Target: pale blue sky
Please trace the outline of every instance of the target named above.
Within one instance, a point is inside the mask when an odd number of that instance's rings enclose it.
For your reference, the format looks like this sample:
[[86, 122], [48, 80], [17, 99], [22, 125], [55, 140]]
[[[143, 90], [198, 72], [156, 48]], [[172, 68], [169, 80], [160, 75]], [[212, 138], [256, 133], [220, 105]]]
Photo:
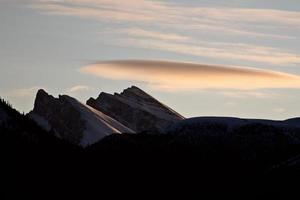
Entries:
[[[44, 88], [54, 95], [66, 93], [84, 101], [91, 96], [97, 96], [101, 91], [110, 92], [119, 92], [132, 85], [137, 85], [187, 117], [198, 116], [227, 116], [281, 119], [300, 116], [300, 67], [300, 4], [298, 0], [228, 0], [223, 2], [216, 0], [183, 1], [175, 0], [158, 1], [136, 0], [118, 1], [114, 0], [0, 0], [0, 96], [10, 101], [18, 110], [27, 112], [32, 109], [35, 92], [39, 88]], [[253, 75], [253, 88], [249, 86], [251, 76], [245, 81], [236, 79], [233, 85], [226, 85], [225, 81], [232, 77], [225, 74], [214, 79], [204, 87], [201, 81], [208, 75], [200, 71], [196, 74], [200, 81], [191, 81], [190, 85], [168, 82], [157, 78], [141, 80], [133, 74], [131, 79], [121, 74], [118, 78], [100, 74], [83, 73], [82, 69], [90, 64], [109, 60], [166, 60], [176, 62], [187, 62], [237, 67], [241, 70], [245, 67], [285, 73], [281, 81], [261, 84]], [[182, 72], [182, 80], [190, 76], [185, 66], [180, 68]], [[156, 86], [165, 84], [168, 89]], [[178, 84], [185, 85], [177, 91]], [[174, 68], [168, 67], [171, 74]], [[141, 78], [145, 74], [138, 74]]]

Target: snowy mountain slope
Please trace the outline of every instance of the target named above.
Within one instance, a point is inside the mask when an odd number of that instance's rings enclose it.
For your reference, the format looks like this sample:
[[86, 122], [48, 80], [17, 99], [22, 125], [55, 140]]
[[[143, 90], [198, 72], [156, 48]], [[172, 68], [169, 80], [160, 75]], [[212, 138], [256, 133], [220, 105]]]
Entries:
[[115, 93], [114, 95], [106, 93], [101, 93], [97, 99], [90, 98], [87, 102], [87, 104], [96, 109], [114, 118], [120, 122], [133, 130], [137, 132], [154, 129], [162, 131], [167, 127], [173, 123], [184, 119], [185, 118], [170, 108], [160, 102], [142, 90], [134, 86], [131, 87], [125, 90], [121, 94]]
[[110, 117], [86, 105], [71, 97], [64, 95], [58, 97], [60, 98], [55, 98], [42, 90], [39, 90], [35, 101], [35, 105], [33, 111], [28, 114], [36, 121], [36, 122], [47, 130], [51, 129], [55, 132], [57, 136], [70, 142], [85, 147], [98, 141], [106, 136], [111, 134], [134, 133], [132, 130], [126, 127]]
[[294, 118], [290, 119], [283, 121], [284, 123], [290, 125], [291, 126], [300, 127], [300, 118]]
[[91, 107], [84, 104], [80, 102], [75, 99], [68, 96], [64, 96], [64, 98], [68, 99], [69, 102], [80, 111], [83, 120], [86, 121], [86, 129], [83, 136], [82, 140], [80, 144], [83, 146], [88, 146], [86, 145], [92, 144], [106, 136], [115, 133], [121, 134], [122, 133], [133, 133], [133, 131], [118, 122], [110, 117], [96, 110]]
[[196, 117], [194, 118], [190, 118], [179, 122], [175, 124], [169, 128], [169, 131], [173, 131], [181, 129], [184, 127], [196, 125], [200, 126], [203, 125], [214, 124], [223, 125], [230, 129], [236, 128], [242, 126], [254, 124], [258, 124], [267, 125], [278, 127], [294, 129], [300, 128], [300, 119], [298, 118], [285, 120], [283, 121], [275, 120], [255, 119], [247, 119], [228, 117]]

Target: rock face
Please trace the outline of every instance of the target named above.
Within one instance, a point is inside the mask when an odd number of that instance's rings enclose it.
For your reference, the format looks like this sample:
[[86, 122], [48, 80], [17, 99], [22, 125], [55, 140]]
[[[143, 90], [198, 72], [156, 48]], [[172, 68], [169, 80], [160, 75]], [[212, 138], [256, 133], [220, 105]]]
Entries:
[[90, 98], [86, 104], [96, 109], [117, 120], [126, 126], [137, 132], [149, 130], [155, 130], [162, 131], [166, 128], [173, 123], [184, 119], [185, 118], [170, 108], [166, 106], [146, 93], [142, 90], [134, 86], [131, 87], [125, 90], [121, 94], [115, 93], [114, 95], [106, 93], [101, 93], [97, 99]]
[[47, 130], [53, 129], [57, 136], [70, 142], [84, 147], [92, 144], [98, 141], [104, 137], [111, 134], [129, 133], [133, 133], [133, 131], [110, 117], [88, 106], [83, 104], [71, 97], [64, 95], [58, 97], [60, 98], [54, 98], [53, 96], [49, 95], [43, 90], [39, 90], [36, 97], [34, 108], [28, 115]]

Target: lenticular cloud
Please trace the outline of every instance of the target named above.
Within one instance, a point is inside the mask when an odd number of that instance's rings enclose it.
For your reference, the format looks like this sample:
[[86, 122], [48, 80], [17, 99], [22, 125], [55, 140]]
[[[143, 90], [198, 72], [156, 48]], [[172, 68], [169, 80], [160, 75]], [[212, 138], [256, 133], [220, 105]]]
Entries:
[[270, 88], [300, 88], [300, 76], [275, 71], [244, 67], [221, 66], [179, 62], [140, 60], [127, 60], [123, 61], [108, 61], [100, 62], [86, 66], [79, 70], [83, 73], [94, 75], [102, 78], [118, 80], [125, 80], [138, 81], [147, 83], [151, 86], [168, 90], [184, 90], [207, 89], [229, 89], [248, 90]]

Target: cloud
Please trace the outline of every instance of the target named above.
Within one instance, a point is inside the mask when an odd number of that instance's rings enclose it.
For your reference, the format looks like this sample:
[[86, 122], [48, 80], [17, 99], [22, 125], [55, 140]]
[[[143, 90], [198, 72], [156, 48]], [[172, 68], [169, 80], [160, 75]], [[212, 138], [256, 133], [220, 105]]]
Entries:
[[300, 76], [268, 70], [261, 70], [253, 68], [224, 66], [216, 66], [191, 63], [187, 63], [164, 61], [129, 60], [125, 61], [111, 61], [101, 62], [80, 68], [80, 72], [87, 74], [94, 75], [103, 78], [117, 80], [127, 80], [143, 82], [147, 83], [152, 87], [164, 90], [187, 90], [210, 89], [224, 89], [247, 90], [251, 90], [269, 88], [300, 88]]
[[285, 108], [275, 108], [274, 107], [273, 112], [279, 113], [283, 113], [287, 111], [286, 110]]
[[[31, 7], [49, 15], [60, 15], [84, 18], [90, 20], [110, 23], [112, 27], [126, 27], [119, 31], [114, 28], [109, 32], [110, 42], [116, 45], [121, 45], [165, 51], [189, 55], [229, 60], [265, 63], [275, 65], [293, 65], [300, 62], [300, 54], [294, 51], [281, 48], [270, 47], [261, 45], [240, 44], [241, 36], [243, 41], [249, 41], [249, 37], [254, 38], [261, 37], [274, 40], [272, 41], [281, 40], [298, 39], [300, 32], [300, 12], [269, 9], [253, 9], [241, 8], [189, 6], [185, 4], [173, 3], [161, 1], [141, 0], [114, 1], [110, 0], [66, 0], [62, 1], [44, 0], [37, 0]], [[227, 43], [223, 41], [225, 36], [231, 38]], [[116, 31], [121, 35], [116, 36]], [[276, 41], [268, 44], [276, 44]]]
[[11, 98], [18, 98], [31, 97], [35, 95], [37, 91], [41, 88], [44, 88], [42, 87], [30, 87], [28, 88], [23, 88], [13, 89], [7, 93], [7, 96]]
[[225, 105], [225, 106], [229, 107], [233, 107], [237, 106], [237, 103], [236, 102], [228, 101], [230, 102], [226, 102]]
[[160, 9], [159, 2], [156, 3], [148, 1], [138, 0], [118, 1], [104, 0], [66, 0], [61, 3], [48, 0], [44, 0], [42, 1], [38, 1], [37, 4], [32, 5], [33, 8], [38, 9], [48, 14], [55, 15], [62, 15], [73, 16], [97, 20], [103, 20], [110, 21], [108, 20], [127, 21], [143, 22], [148, 21], [155, 21], [156, 17], [148, 12], [155, 12], [155, 9]]
[[75, 86], [74, 86], [68, 89], [68, 92], [71, 93], [75, 93], [89, 91], [93, 90], [93, 88], [89, 86], [83, 85], [77, 85]]
[[275, 65], [279, 65], [300, 63], [300, 54], [289, 52], [284, 51], [278, 48], [274, 48], [256, 45], [244, 44], [221, 43], [202, 41], [196, 41], [188, 43], [170, 42], [161, 40], [149, 39], [131, 38], [123, 41], [115, 40], [115, 44], [127, 46], [132, 46], [145, 48], [150, 49], [163, 50], [182, 54], [213, 58], [222, 59], [237, 60], [267, 63]]
[[[241, 8], [219, 7], [213, 7], [187, 6], [183, 4], [169, 3], [161, 1], [143, 0], [112, 1], [110, 0], [66, 0], [62, 1], [44, 0], [36, 0], [34, 7], [45, 11], [51, 14], [64, 15], [69, 15], [99, 19], [98, 17], [105, 18], [116, 19], [124, 21], [146, 21], [165, 22], [170, 24], [174, 24], [184, 21], [194, 25], [199, 24], [208, 23], [220, 24], [229, 23], [227, 26], [238, 23], [250, 22], [262, 24], [266, 22], [277, 25], [292, 26], [300, 25], [300, 12], [292, 11], [269, 9], [253, 9]], [[107, 14], [115, 14], [113, 15], [105, 15]]]
[[37, 86], [33, 86], [35, 87], [19, 88], [9, 88], [2, 90], [0, 89], [4, 99], [9, 101], [12, 105], [17, 105], [19, 110], [19, 111], [23, 111], [27, 112], [32, 109], [33, 101], [34, 103], [35, 96], [37, 92], [40, 88], [44, 88], [45, 87]]
[[241, 99], [249, 98], [266, 99], [278, 97], [278, 95], [274, 94], [267, 93], [256, 91], [225, 91], [221, 92], [221, 94], [227, 97]]
[[290, 25], [300, 25], [300, 13], [295, 11], [278, 10], [272, 9], [260, 9], [238, 8], [211, 8], [205, 7], [200, 8], [195, 7], [189, 12], [195, 15], [207, 17], [208, 15], [208, 18], [223, 21], [232, 21], [237, 23], [240, 22], [252, 22], [261, 24], [266, 23], [271, 23], [279, 25], [279, 24], [287, 26]]
[[126, 29], [121, 31], [131, 36], [135, 37], [139, 37], [149, 39], [149, 38], [161, 40], [182, 41], [189, 41], [190, 39], [189, 37], [180, 35], [178, 34], [168, 33], [164, 33], [156, 31], [149, 31], [144, 29], [138, 28], [133, 28], [129, 29]]

